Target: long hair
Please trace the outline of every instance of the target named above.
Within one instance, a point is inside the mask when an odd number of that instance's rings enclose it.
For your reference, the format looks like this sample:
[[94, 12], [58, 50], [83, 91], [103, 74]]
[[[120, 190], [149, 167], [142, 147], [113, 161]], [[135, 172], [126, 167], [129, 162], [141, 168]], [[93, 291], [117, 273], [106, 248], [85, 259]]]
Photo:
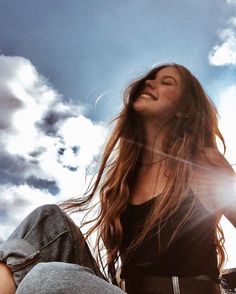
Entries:
[[[87, 191], [83, 197], [69, 200], [63, 205], [66, 209], [73, 212], [87, 209], [97, 193], [99, 196], [99, 212], [92, 227], [87, 231], [86, 238], [95, 231], [99, 232], [96, 243], [100, 263], [103, 259], [99, 254], [101, 247], [105, 248], [107, 261], [106, 262], [108, 275], [113, 282], [117, 270], [116, 265], [119, 258], [119, 252], [123, 235], [123, 230], [121, 222], [121, 215], [125, 210], [130, 199], [131, 183], [139, 166], [144, 140], [144, 134], [141, 123], [132, 105], [140, 92], [144, 88], [146, 80], [155, 78], [156, 73], [164, 67], [171, 66], [177, 69], [182, 79], [182, 93], [180, 99], [179, 111], [181, 116], [169, 118], [167, 123], [171, 130], [165, 138], [163, 145], [163, 151], [167, 156], [166, 162], [167, 180], [159, 201], [155, 201], [153, 208], [146, 220], [142, 230], [137, 238], [132, 241], [125, 254], [127, 258], [132, 250], [138, 247], [147, 235], [159, 222], [158, 233], [159, 235], [163, 225], [168, 219], [179, 207], [187, 193], [194, 164], [197, 164], [199, 155], [204, 153], [204, 147], [212, 147], [217, 148], [216, 140], [217, 136], [222, 142], [225, 150], [225, 144], [224, 139], [218, 128], [218, 116], [216, 108], [211, 100], [204, 91], [201, 85], [194, 75], [182, 65], [174, 64], [163, 64], [152, 69], [148, 74], [129, 85], [124, 93], [124, 108], [115, 119], [116, 124], [107, 142], [95, 182]], [[225, 258], [223, 245], [224, 241], [223, 233], [216, 220], [215, 241], [219, 257], [218, 267], [221, 268]], [[186, 223], [193, 213], [196, 203], [195, 199], [184, 217], [178, 225], [169, 243], [171, 243], [182, 226]]]

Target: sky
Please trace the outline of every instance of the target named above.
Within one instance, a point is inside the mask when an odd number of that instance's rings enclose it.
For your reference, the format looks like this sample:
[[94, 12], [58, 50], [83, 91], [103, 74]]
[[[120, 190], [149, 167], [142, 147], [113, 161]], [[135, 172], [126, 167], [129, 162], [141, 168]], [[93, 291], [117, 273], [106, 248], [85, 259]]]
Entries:
[[[159, 63], [172, 62], [183, 64], [199, 79], [208, 94], [216, 104], [220, 115], [220, 128], [226, 140], [227, 148], [226, 157], [233, 167], [236, 162], [236, 135], [234, 135], [236, 98], [236, 0], [166, 0], [101, 0], [97, 1], [79, 0], [49, 0], [45, 1], [27, 0], [0, 0], [0, 167], [0, 239], [5, 239], [19, 222], [34, 208], [44, 203], [56, 203], [83, 192], [87, 184], [97, 169], [100, 154], [110, 130], [109, 122], [117, 115], [122, 107], [122, 92], [129, 83]], [[229, 256], [229, 260], [226, 267], [236, 267], [236, 253], [234, 249], [236, 242], [236, 230], [223, 218], [222, 223], [226, 238], [226, 248]]]

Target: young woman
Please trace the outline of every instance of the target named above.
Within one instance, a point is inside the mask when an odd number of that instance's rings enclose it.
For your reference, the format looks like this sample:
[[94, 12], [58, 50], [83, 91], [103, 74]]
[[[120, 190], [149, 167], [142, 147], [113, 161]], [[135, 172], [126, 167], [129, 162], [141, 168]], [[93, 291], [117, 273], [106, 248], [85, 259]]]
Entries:
[[[64, 207], [69, 211], [81, 211], [91, 206], [98, 192], [100, 197], [98, 215], [87, 236], [96, 231], [98, 232], [97, 247], [98, 253], [104, 248], [106, 253], [105, 275], [100, 270], [98, 264], [93, 258], [80, 230], [64, 212], [56, 205], [47, 205], [34, 210], [0, 247], [0, 279], [4, 285], [1, 294], [14, 293], [17, 286], [17, 293], [122, 293], [140, 293], [184, 294], [221, 293], [219, 278], [224, 261], [223, 233], [219, 226], [219, 221], [223, 213], [236, 227], [236, 209], [235, 176], [234, 171], [217, 148], [216, 139], [220, 139], [225, 147], [224, 140], [218, 128], [216, 108], [207, 96], [199, 82], [189, 70], [179, 64], [163, 64], [150, 71], [147, 75], [131, 84], [124, 94], [124, 107], [117, 118], [116, 125], [107, 143], [95, 183], [84, 197], [67, 201]], [[115, 285], [119, 267], [123, 291]], [[104, 265], [104, 258], [99, 254], [99, 262]]]

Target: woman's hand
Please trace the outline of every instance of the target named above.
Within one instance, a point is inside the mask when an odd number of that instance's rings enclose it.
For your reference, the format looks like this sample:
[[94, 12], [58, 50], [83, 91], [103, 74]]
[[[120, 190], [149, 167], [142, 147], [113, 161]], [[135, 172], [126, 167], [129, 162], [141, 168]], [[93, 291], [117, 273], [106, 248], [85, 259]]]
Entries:
[[0, 263], [0, 294], [11, 294], [15, 293], [16, 289], [16, 288], [13, 277], [12, 273], [8, 267], [7, 266], [7, 265], [1, 262]]

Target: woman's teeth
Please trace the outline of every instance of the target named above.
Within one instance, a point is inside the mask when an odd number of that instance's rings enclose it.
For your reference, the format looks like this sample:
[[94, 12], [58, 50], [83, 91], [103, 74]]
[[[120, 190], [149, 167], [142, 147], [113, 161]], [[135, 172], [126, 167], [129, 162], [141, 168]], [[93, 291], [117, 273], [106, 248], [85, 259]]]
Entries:
[[156, 99], [157, 101], [157, 98], [150, 94], [144, 93], [140, 95], [142, 96], [141, 97], [151, 100], [155, 101]]

